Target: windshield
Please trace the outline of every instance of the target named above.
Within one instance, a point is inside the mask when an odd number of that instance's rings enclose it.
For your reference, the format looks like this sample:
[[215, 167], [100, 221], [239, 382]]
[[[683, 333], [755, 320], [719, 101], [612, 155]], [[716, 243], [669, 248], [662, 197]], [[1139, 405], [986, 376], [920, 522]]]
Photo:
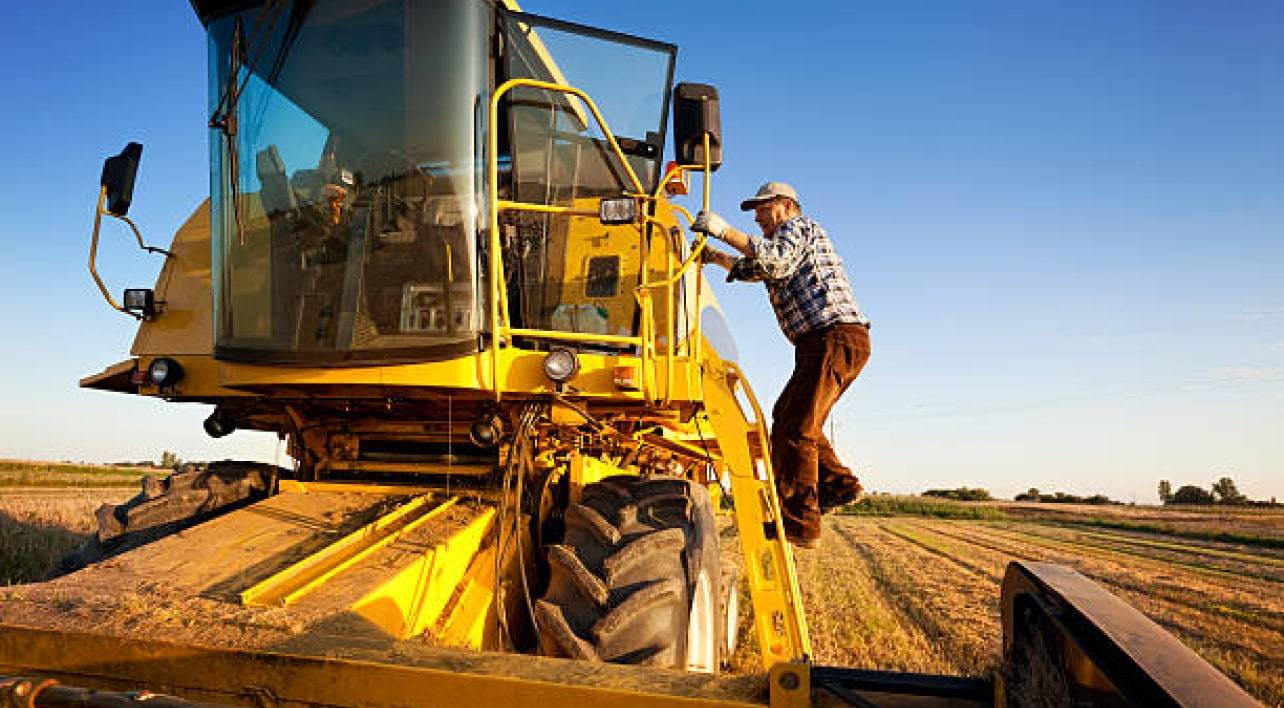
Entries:
[[274, 2], [210, 22], [213, 231], [216, 354], [224, 357], [307, 362], [418, 359], [475, 348], [481, 318], [475, 238], [485, 208], [480, 179], [490, 79], [488, 53], [493, 21], [489, 5], [472, 0], [361, 0], [320, 0], [276, 6]]

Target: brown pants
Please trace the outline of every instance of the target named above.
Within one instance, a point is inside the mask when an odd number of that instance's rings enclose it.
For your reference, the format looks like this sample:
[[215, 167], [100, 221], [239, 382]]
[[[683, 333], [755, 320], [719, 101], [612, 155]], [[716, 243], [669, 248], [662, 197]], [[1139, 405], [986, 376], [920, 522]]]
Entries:
[[795, 369], [774, 406], [771, 439], [772, 464], [781, 500], [785, 530], [790, 537], [811, 541], [819, 537], [822, 498], [827, 492], [838, 493], [859, 486], [850, 470], [842, 464], [823, 432], [823, 426], [837, 400], [862, 370], [871, 354], [868, 327], [852, 324], [838, 324], [806, 334], [795, 343]]

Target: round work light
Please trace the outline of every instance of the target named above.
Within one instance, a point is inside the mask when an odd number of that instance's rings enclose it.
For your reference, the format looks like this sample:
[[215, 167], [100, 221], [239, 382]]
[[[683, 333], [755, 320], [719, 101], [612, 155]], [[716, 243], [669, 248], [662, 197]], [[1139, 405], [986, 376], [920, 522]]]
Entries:
[[562, 384], [573, 378], [578, 371], [579, 367], [578, 357], [574, 350], [564, 347], [552, 347], [543, 362], [543, 369], [546, 376], [552, 381], [558, 384]]
[[177, 361], [167, 358], [157, 358], [150, 363], [148, 370], [148, 379], [154, 385], [161, 388], [171, 387], [183, 378], [184, 372], [182, 367]]
[[485, 449], [492, 448], [497, 445], [503, 434], [503, 427], [499, 418], [492, 411], [483, 414], [470, 425], [469, 436], [473, 444]]

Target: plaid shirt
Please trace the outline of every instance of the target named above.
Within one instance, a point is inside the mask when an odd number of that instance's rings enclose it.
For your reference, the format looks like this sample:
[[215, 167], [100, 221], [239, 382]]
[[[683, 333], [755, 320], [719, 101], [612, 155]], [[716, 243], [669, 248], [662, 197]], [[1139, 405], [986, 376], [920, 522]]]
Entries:
[[869, 324], [853, 295], [841, 261], [824, 229], [814, 221], [804, 216], [797, 216], [786, 221], [768, 238], [750, 236], [749, 245], [755, 256], [736, 259], [726, 280], [764, 281], [780, 327], [788, 339], [794, 343], [805, 334], [833, 324], [844, 323]]

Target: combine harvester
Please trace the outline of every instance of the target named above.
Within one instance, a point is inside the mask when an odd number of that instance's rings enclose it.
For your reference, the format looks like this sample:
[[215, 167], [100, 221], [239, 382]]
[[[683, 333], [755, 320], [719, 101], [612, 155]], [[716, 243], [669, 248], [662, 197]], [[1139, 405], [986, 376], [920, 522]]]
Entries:
[[[132, 501], [100, 510], [98, 541], [68, 562], [80, 569], [48, 582], [9, 589], [0, 603], [0, 674], [6, 705], [422, 705], [803, 706], [814, 702], [860, 705], [1255, 705], [1235, 685], [1130, 607], [1069, 569], [1013, 563], [1003, 587], [1005, 668], [995, 679], [927, 676], [814, 665], [791, 552], [782, 534], [762, 412], [737, 364], [729, 329], [698, 266], [703, 242], [686, 243], [691, 214], [673, 201], [700, 172], [704, 206], [723, 151], [716, 89], [701, 84], [673, 84], [675, 46], [527, 14], [482, 0], [192, 0], [210, 48], [211, 194], [164, 249], [149, 247], [127, 216], [142, 148], [134, 143], [105, 163], [89, 268], [110, 306], [140, 321], [130, 357], [80, 382], [87, 388], [214, 406], [203, 427], [214, 438], [239, 430], [274, 431], [288, 448], [292, 469], [227, 460], [148, 479]], [[94, 266], [102, 216], [125, 222], [142, 247], [164, 258], [156, 286], [113, 297]], [[718, 675], [735, 644], [740, 584], [747, 586], [761, 675]], [[741, 569], [723, 567], [719, 543], [739, 537]], [[718, 514], [731, 516], [737, 533], [719, 533]]]

